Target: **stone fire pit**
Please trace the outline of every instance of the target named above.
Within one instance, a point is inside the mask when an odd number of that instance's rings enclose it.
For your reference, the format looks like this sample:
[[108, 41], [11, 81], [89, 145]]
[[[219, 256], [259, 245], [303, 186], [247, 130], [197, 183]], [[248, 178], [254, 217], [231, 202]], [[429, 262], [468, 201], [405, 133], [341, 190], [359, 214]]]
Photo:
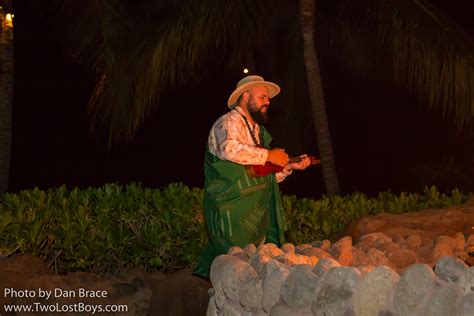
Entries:
[[466, 236], [460, 232], [450, 236], [440, 236], [433, 239], [422, 238], [418, 233], [403, 237], [399, 235], [390, 237], [379, 231], [362, 236], [354, 245], [352, 237], [347, 236], [334, 243], [326, 240], [298, 246], [288, 243], [279, 248], [273, 244], [265, 244], [257, 249], [253, 244], [244, 248], [232, 247], [227, 254], [217, 257], [212, 264], [210, 277], [213, 288], [209, 290], [211, 296], [206, 315], [402, 315], [474, 315], [474, 267], [471, 267], [474, 253], [474, 235]]

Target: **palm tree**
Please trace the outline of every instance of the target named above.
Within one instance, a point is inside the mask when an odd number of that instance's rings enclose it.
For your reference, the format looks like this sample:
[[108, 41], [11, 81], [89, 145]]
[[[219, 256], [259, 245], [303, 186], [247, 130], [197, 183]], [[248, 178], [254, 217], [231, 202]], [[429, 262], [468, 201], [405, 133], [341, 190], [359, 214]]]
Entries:
[[5, 9], [0, 11], [1, 26], [0, 33], [0, 119], [0, 194], [6, 192], [8, 187], [12, 130], [12, 108], [13, 86], [13, 31], [11, 21], [6, 20], [6, 12], [10, 13], [13, 11], [6, 9], [11, 8], [11, 1], [3, 1], [2, 5]]
[[307, 77], [310, 100], [314, 125], [323, 169], [323, 177], [326, 189], [328, 194], [340, 194], [340, 189], [334, 159], [330, 134], [326, 112], [326, 107], [320, 73], [319, 67], [319, 63], [314, 40], [315, 18], [315, 4], [314, 0], [300, 0], [300, 19], [301, 29], [304, 46], [303, 50]]
[[[446, 3], [443, 11], [432, 3], [441, 3], [435, 0], [391, 0], [387, 1], [367, 0], [357, 1], [341, 0], [338, 7], [338, 14], [341, 22], [340, 26], [345, 35], [343, 41], [350, 42], [350, 37], [359, 32], [368, 32], [379, 51], [389, 56], [391, 63], [393, 77], [396, 83], [408, 89], [428, 106], [453, 119], [460, 130], [472, 127], [472, 120], [474, 113], [474, 34], [469, 32], [469, 25], [462, 26], [446, 13], [453, 9]], [[470, 1], [456, 1], [459, 6], [459, 10], [467, 9], [474, 13]], [[350, 55], [340, 55], [342, 59], [350, 58]]]
[[[76, 41], [67, 45], [78, 59], [85, 61], [96, 69], [99, 79], [90, 103], [93, 127], [104, 123], [109, 132], [109, 144], [130, 139], [141, 124], [159, 102], [165, 91], [174, 86], [199, 79], [199, 73], [207, 62], [235, 65], [243, 61], [247, 51], [259, 51], [259, 46], [276, 39], [267, 18], [278, 9], [279, 1], [227, 1], [221, 0], [143, 1], [138, 4], [116, 0], [88, 0], [61, 6], [62, 16], [69, 21], [65, 26], [77, 26], [64, 38]], [[474, 73], [472, 59], [472, 39], [454, 22], [424, 0], [357, 1], [343, 0], [317, 3], [332, 7], [330, 17], [314, 11], [314, 0], [300, 0], [300, 22], [304, 45], [304, 54], [313, 119], [324, 167], [324, 174], [328, 193], [339, 193], [327, 121], [313, 33], [316, 24], [321, 28], [316, 34], [318, 50], [334, 49], [343, 64], [351, 61], [351, 36], [365, 32], [371, 43], [380, 43], [377, 54], [385, 52], [392, 57], [394, 77], [431, 106], [453, 116], [461, 126], [467, 126], [471, 121], [473, 110]], [[315, 16], [330, 23], [324, 24], [312, 22]]]

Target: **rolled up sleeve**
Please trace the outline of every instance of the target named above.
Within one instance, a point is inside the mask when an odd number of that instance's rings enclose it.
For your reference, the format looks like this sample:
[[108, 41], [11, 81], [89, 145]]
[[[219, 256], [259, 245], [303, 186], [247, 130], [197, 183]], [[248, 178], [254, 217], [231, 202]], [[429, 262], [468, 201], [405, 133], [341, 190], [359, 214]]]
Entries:
[[230, 161], [244, 165], [264, 165], [268, 156], [268, 150], [249, 143], [249, 139], [247, 127], [240, 117], [240, 114], [229, 113], [228, 115], [225, 115], [218, 119], [212, 128], [208, 139], [209, 151], [220, 159]]

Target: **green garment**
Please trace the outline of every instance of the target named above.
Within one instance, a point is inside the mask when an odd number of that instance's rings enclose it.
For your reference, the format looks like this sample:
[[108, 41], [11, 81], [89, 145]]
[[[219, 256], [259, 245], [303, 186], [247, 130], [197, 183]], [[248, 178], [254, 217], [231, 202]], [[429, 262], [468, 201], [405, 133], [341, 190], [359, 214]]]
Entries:
[[[247, 173], [244, 165], [222, 160], [210, 153], [207, 147], [205, 157], [204, 212], [209, 238], [207, 247], [203, 250], [197, 266], [193, 272], [199, 275], [208, 277], [212, 261], [216, 256], [227, 253], [228, 249], [233, 246], [243, 247], [251, 243], [257, 244], [265, 239], [268, 242], [281, 246], [284, 242], [285, 221], [281, 203], [278, 185], [274, 173], [263, 177], [252, 178]], [[264, 147], [268, 149], [271, 141], [271, 135], [261, 126], [260, 134]]]

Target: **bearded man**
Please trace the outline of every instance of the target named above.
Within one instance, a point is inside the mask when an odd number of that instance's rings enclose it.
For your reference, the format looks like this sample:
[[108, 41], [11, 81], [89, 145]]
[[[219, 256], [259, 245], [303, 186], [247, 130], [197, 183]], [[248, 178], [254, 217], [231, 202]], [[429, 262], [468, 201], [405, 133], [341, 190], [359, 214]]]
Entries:
[[[304, 170], [312, 163], [307, 155], [300, 156], [298, 162], [289, 162], [289, 157], [283, 148], [270, 148], [271, 136], [263, 126], [268, 120], [268, 109], [271, 99], [280, 92], [280, 87], [274, 83], [266, 81], [261, 76], [251, 75], [240, 80], [227, 102], [230, 111], [219, 118], [214, 124], [210, 132], [206, 148], [204, 164], [205, 181], [204, 186], [204, 212], [209, 238], [208, 244], [201, 254], [198, 265], [193, 272], [199, 276], [208, 277], [212, 260], [218, 255], [227, 253], [228, 249], [233, 246], [243, 247], [251, 243], [257, 246], [265, 242], [274, 243], [280, 247], [284, 242], [285, 221], [277, 182], [283, 181], [295, 169]], [[267, 162], [279, 167], [279, 172], [256, 176], [252, 171], [252, 166], [264, 166]]]

